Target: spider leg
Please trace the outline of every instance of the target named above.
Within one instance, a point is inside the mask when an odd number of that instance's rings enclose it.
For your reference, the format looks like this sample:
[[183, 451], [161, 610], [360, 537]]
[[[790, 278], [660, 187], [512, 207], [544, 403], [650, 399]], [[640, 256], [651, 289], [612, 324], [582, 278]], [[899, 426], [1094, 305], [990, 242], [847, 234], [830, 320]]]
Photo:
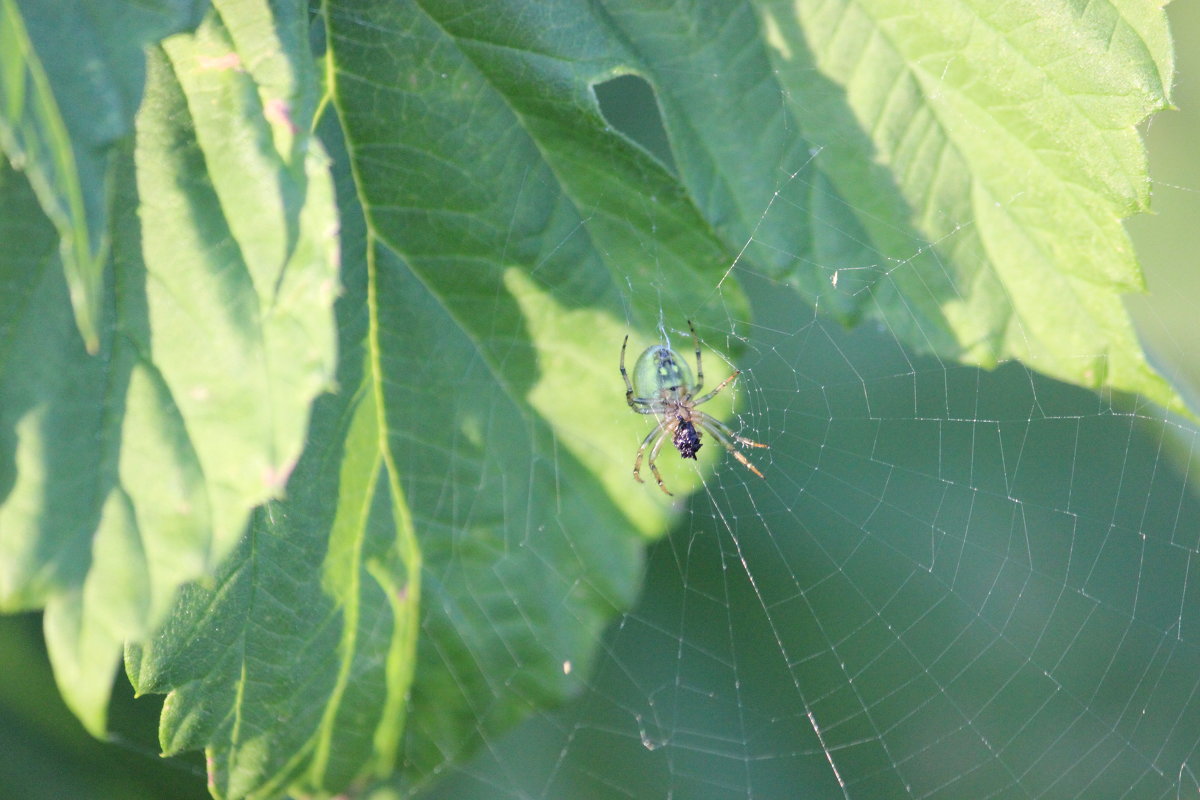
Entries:
[[692, 415], [693, 422], [699, 425], [721, 443], [726, 450], [730, 453], [744, 466], [759, 477], [764, 477], [760, 471], [734, 446], [733, 442], [746, 446], [762, 448], [766, 448], [770, 446], [752, 441], [735, 433], [721, 421], [703, 412], [693, 410]]
[[661, 402], [645, 398], [632, 398], [628, 400], [631, 409], [637, 413], [645, 415], [661, 413]]
[[629, 336], [627, 334], [622, 345], [619, 364], [620, 372], [627, 387], [626, 398], [629, 406], [640, 413], [647, 413], [649, 412], [639, 410], [635, 404], [634, 391], [625, 367], [625, 355]]
[[652, 461], [667, 432], [661, 423], [651, 430], [643, 440], [637, 452], [633, 470], [633, 477], [639, 482], [644, 482], [640, 476], [640, 470], [642, 461], [648, 446], [654, 441], [655, 437], [660, 437], [659, 441], [655, 446], [652, 452], [651, 461]]
[[713, 389], [702, 397], [692, 402], [693, 406], [699, 405], [710, 400], [740, 375], [740, 370], [735, 370], [733, 373]]
[[694, 342], [697, 371], [697, 381], [695, 385], [691, 390], [692, 394], [698, 393], [702, 387], [704, 382], [704, 377], [702, 365], [701, 349], [695, 329], [691, 320], [688, 320], [689, 328]]
[[664, 426], [662, 429], [660, 438], [656, 441], [649, 455], [648, 462], [651, 470], [657, 482], [660, 489], [669, 496], [674, 496], [666, 487], [656, 464], [656, 459], [663, 444], [667, 440], [667, 435], [671, 429]]
[[693, 410], [692, 415], [696, 422], [706, 425], [710, 432], [722, 434], [725, 440], [732, 440], [742, 445], [763, 448], [770, 448], [767, 444], [759, 443], [734, 433], [730, 427], [721, 421], [702, 411]]

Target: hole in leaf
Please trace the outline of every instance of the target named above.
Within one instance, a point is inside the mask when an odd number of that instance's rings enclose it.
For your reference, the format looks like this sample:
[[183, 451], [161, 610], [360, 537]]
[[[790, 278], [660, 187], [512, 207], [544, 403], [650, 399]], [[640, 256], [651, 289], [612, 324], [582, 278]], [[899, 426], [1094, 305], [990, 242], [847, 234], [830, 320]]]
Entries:
[[612, 127], [645, 149], [674, 171], [675, 165], [655, 94], [651, 85], [644, 79], [635, 75], [627, 74], [593, 85], [593, 90], [604, 118]]

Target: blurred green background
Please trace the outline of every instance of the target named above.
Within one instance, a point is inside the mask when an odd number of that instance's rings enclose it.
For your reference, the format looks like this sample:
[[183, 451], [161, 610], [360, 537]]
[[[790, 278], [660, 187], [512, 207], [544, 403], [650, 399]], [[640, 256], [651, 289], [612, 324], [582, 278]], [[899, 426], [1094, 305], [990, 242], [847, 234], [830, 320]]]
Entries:
[[[1122, 759], [1119, 738], [1166, 764], [1184, 761], [1199, 738], [1192, 723], [1129, 722], [1123, 715], [1156, 698], [1190, 703], [1196, 636], [1170, 590], [1189, 588], [1176, 562], [1148, 563], [1147, 554], [1195, 549], [1200, 510], [1159, 443], [1190, 456], [1191, 434], [1146, 419], [1108, 415], [1094, 396], [1034, 378], [1012, 365], [991, 374], [905, 358], [888, 335], [867, 329], [848, 333], [798, 314], [775, 285], [751, 282], [759, 333], [744, 359], [756, 388], [749, 398], [772, 441], [769, 487], [740, 492], [745, 477], [726, 466], [710, 497], [696, 497], [678, 530], [651, 551], [645, 592], [638, 607], [611, 632], [587, 693], [569, 708], [539, 716], [451, 774], [429, 797], [666, 797], [681, 798], [842, 796], [824, 751], [832, 741], [854, 796], [1154, 796], [1178, 779], [1180, 795], [1196, 789], [1188, 773], [1157, 774], [1153, 765]], [[157, 697], [134, 700], [121, 679], [111, 716], [117, 744], [95, 743], [63, 707], [49, 672], [36, 614], [0, 618], [0, 798], [205, 798], [202, 757], [164, 761], [156, 756]], [[1155, 213], [1129, 222], [1151, 293], [1128, 301], [1156, 364], [1199, 409], [1200, 362], [1193, 334], [1200, 297], [1200, 165], [1200, 3], [1169, 5], [1177, 49], [1176, 106], [1147, 124]], [[1096, 725], [1094, 753], [1042, 759], [1020, 777], [995, 771], [981, 732], [1038, 726], [1066, 737], [1072, 713]], [[1085, 639], [1104, 615], [1114, 617], [1103, 630], [1140, 634], [1145, 647], [1127, 653], [1132, 662], [1099, 674], [1062, 656], [1051, 687], [1035, 666], [1046, 642]], [[966, 654], [956, 673], [936, 674], [927, 659], [904, 656], [884, 622], [916, 641], [920, 622], [881, 609], [919, 609], [953, 638]], [[838, 666], [813, 665], [833, 651], [862, 660], [860, 689], [840, 683]], [[1113, 533], [1147, 532], [1148, 550], [1108, 551]], [[1037, 557], [1060, 570], [1022, 571], [1022, 548], [1045, 548]], [[963, 781], [938, 787], [952, 756], [961, 759]], [[1139, 668], [1150, 677], [1126, 686], [1103, 678]], [[824, 744], [814, 736], [808, 710], [832, 728]], [[1090, 614], [1071, 605], [1076, 592], [1101, 602]], [[1083, 576], [1072, 571], [1091, 548], [1094, 568]], [[949, 421], [995, 420], [967, 431]], [[1097, 644], [1095, 652], [1119, 651], [1124, 641]], [[1023, 620], [1043, 638], [1023, 638]]]
[[61, 700], [53, 679], [42, 640], [40, 614], [0, 615], [0, 800], [45, 800], [119, 798], [134, 800], [208, 798], [202, 756], [165, 760], [157, 755], [157, 716], [163, 700], [158, 696], [134, 700], [127, 680], [117, 681], [110, 713], [110, 729], [115, 737], [112, 743], [102, 743], [89, 736]]

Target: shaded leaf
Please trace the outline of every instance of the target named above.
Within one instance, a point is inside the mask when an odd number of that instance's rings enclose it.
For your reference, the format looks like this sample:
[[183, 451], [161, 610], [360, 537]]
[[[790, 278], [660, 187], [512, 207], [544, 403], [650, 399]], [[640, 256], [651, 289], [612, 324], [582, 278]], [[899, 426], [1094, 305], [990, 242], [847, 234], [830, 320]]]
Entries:
[[[628, 470], [647, 422], [627, 410], [615, 361], [623, 335], [622, 297], [632, 297], [631, 317], [648, 331], [659, 321], [662, 303], [678, 317], [665, 321], [671, 329], [744, 315], [744, 299], [735, 285], [713, 293], [729, 258], [664, 166], [607, 126], [590, 88], [618, 68], [623, 54], [600, 17], [579, 6], [553, 5], [536, 26], [493, 30], [488, 15], [459, 15], [453, 6], [332, 4], [326, 9], [334, 94], [369, 232], [387, 409], [424, 563], [422, 629], [404, 756], [410, 780], [418, 781], [540, 707], [558, 704], [578, 690], [602, 625], [629, 602], [641, 562], [633, 530], [662, 531], [664, 495], [632, 483]], [[697, 483], [697, 472], [667, 473], [679, 492]], [[635, 335], [634, 358], [653, 338]]]

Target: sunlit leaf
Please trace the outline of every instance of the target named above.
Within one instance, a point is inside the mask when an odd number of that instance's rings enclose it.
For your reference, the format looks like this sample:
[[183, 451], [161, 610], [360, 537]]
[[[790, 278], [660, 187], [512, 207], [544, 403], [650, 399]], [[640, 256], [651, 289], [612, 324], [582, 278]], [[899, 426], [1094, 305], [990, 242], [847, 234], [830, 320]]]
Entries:
[[763, 1], [750, 4], [705, 3], [694, 15], [627, 2], [608, 5], [613, 23], [639, 56], [629, 68], [654, 84], [682, 179], [734, 253], [746, 243], [746, 269], [761, 265], [779, 276], [793, 276], [807, 298], [846, 321], [878, 319], [911, 349], [986, 367], [1015, 359], [1055, 378], [1089, 388], [1137, 393], [1178, 411], [1184, 407], [1172, 388], [1147, 365], [1120, 296], [1143, 288], [1141, 275], [1120, 220], [1148, 206], [1145, 154], [1136, 125], [1166, 105], [1173, 67], [1165, 16], [1157, 5], [1138, 2], [992, 4], [947, 0], [919, 4], [891, 0]]

